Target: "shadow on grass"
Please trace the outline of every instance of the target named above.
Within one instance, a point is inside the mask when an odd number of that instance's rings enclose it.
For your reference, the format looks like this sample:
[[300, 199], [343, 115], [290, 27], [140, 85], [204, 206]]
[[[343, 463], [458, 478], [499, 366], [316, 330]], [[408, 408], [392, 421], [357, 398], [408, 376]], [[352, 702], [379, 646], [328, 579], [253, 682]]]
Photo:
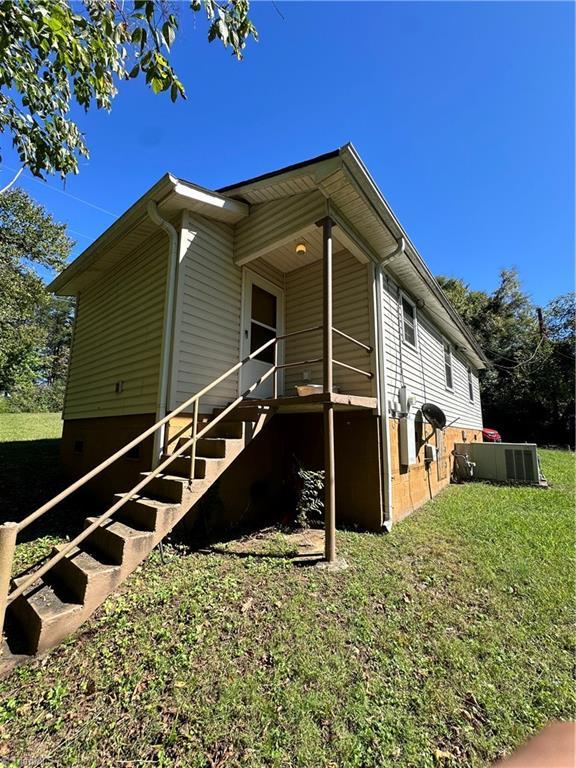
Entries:
[[[64, 489], [69, 483], [60, 463], [59, 447], [60, 439], [42, 439], [38, 440], [6, 442], [0, 443], [0, 523], [8, 521], [19, 522]], [[22, 531], [18, 538], [21, 543], [46, 536], [65, 537], [81, 530], [83, 518], [95, 510], [95, 500], [86, 492], [79, 491], [72, 495]]]
[[[280, 541], [275, 541], [274, 537], [283, 534], [287, 536], [304, 532], [299, 529], [280, 524], [271, 519], [255, 521], [208, 531], [202, 528], [201, 522], [188, 531], [184, 526], [177, 526], [170, 535], [170, 542], [183, 546], [194, 552], [207, 555], [216, 554], [239, 559], [286, 560], [301, 566], [314, 563], [323, 558], [322, 554], [305, 552], [293, 549], [287, 541], [285, 550]], [[259, 542], [265, 546], [264, 550], [258, 548]]]

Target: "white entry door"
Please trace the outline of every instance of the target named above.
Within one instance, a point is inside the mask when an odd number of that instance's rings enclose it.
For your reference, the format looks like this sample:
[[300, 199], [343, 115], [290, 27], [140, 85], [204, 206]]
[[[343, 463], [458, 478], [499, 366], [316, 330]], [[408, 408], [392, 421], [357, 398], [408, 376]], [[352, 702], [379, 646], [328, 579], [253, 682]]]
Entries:
[[[282, 334], [283, 320], [283, 290], [252, 272], [247, 271], [244, 284], [242, 345], [242, 357], [244, 358], [271, 339]], [[240, 385], [242, 394], [274, 365], [274, 345], [271, 345], [258, 356], [244, 365], [241, 370]], [[273, 374], [249, 394], [253, 398], [268, 398], [273, 396]], [[278, 362], [281, 363], [282, 348], [278, 348]], [[278, 379], [280, 392], [282, 377], [279, 372]]]

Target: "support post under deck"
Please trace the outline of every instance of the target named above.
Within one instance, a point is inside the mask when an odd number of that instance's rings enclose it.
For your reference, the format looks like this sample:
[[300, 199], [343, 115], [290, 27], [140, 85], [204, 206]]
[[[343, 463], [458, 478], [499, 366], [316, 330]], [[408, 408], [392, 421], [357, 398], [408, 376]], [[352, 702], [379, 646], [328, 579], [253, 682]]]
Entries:
[[[335, 501], [335, 467], [334, 444], [334, 404], [329, 400], [323, 404], [325, 484], [325, 560], [329, 563], [334, 563], [336, 559], [336, 545], [335, 532], [336, 528]], [[333, 357], [332, 338], [333, 317], [332, 294], [332, 229], [333, 223], [330, 217], [326, 216], [321, 222], [323, 230], [323, 389], [325, 394], [333, 392]]]

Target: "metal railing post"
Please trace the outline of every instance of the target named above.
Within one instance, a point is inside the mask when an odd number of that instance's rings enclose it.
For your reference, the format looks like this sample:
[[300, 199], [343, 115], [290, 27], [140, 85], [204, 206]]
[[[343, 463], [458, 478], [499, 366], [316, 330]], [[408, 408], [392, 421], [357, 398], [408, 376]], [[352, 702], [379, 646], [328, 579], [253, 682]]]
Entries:
[[197, 442], [196, 436], [197, 436], [198, 413], [199, 407], [199, 399], [197, 399], [194, 404], [193, 415], [192, 431], [191, 436], [193, 441], [191, 447], [191, 457], [190, 480], [192, 482], [195, 476], [196, 446]]
[[325, 558], [328, 563], [334, 563], [336, 559], [336, 524], [335, 501], [335, 462], [334, 439], [334, 407], [331, 398], [333, 390], [333, 312], [332, 289], [333, 272], [332, 255], [332, 220], [328, 214], [321, 222], [323, 231], [323, 385], [324, 395], [328, 397], [328, 401], [323, 404], [325, 487]]
[[0, 641], [1, 639], [7, 603], [12, 570], [13, 558], [15, 549], [18, 530], [18, 525], [13, 522], [7, 522], [0, 526]]
[[273, 361], [274, 366], [273, 383], [273, 398], [277, 400], [278, 394], [278, 347], [280, 342], [278, 340], [274, 346], [274, 363]]

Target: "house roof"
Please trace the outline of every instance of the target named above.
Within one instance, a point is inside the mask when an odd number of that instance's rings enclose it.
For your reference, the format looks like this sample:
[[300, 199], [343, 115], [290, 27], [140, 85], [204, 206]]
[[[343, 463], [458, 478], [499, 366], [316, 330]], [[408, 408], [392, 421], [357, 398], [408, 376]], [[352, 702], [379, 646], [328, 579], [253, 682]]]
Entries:
[[169, 219], [180, 214], [185, 209], [232, 224], [249, 214], [249, 206], [242, 202], [192, 183], [182, 180], [168, 172], [161, 178], [49, 284], [49, 289], [61, 295], [77, 295], [80, 289], [158, 232], [158, 228], [147, 215], [147, 206], [150, 201], [155, 202], [161, 215]]
[[[434, 322], [456, 345], [477, 368], [485, 368], [488, 361], [475, 337], [454, 308], [386, 200], [352, 144], [348, 143], [341, 148], [293, 165], [221, 188], [218, 192], [253, 205], [268, 202], [282, 197], [320, 189], [364, 240], [364, 244], [374, 260], [386, 264], [386, 271], [417, 300], [418, 304], [433, 316]], [[397, 251], [402, 238], [405, 245], [404, 252], [387, 262], [388, 257]]]
[[252, 185], [256, 182], [265, 181], [289, 172], [307, 168], [312, 164], [339, 157], [340, 149], [336, 149], [307, 160], [286, 166], [280, 169], [265, 173], [241, 182], [237, 182], [218, 189], [217, 191], [222, 194], [235, 190], [240, 187], [248, 185]]
[[[252, 206], [291, 196], [320, 190], [328, 201], [341, 228], [348, 228], [347, 234], [358, 234], [356, 242], [373, 261], [386, 264], [386, 271], [404, 289], [410, 293], [424, 311], [432, 316], [436, 325], [477, 368], [484, 368], [488, 362], [474, 336], [453, 307], [390, 207], [352, 144], [348, 143], [337, 150], [213, 191], [167, 174], [152, 187], [51, 283], [50, 290], [67, 295], [76, 295], [83, 286], [157, 232], [157, 228], [148, 217], [146, 211], [148, 201], [155, 201], [161, 214], [169, 219], [187, 209], [234, 225], [248, 216]], [[404, 251], [390, 259], [404, 240]]]

